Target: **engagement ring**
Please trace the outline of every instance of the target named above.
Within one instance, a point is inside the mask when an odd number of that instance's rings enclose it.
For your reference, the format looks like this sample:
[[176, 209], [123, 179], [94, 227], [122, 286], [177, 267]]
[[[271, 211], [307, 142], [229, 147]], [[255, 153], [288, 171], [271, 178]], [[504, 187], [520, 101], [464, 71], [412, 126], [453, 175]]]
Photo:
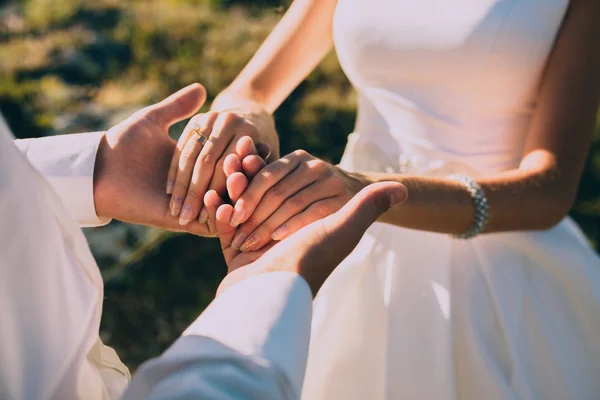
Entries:
[[200, 126], [196, 124], [193, 129], [192, 132], [194, 134], [198, 135], [197, 141], [201, 144], [199, 145], [204, 145], [205, 143], [208, 139], [203, 133], [200, 128]]

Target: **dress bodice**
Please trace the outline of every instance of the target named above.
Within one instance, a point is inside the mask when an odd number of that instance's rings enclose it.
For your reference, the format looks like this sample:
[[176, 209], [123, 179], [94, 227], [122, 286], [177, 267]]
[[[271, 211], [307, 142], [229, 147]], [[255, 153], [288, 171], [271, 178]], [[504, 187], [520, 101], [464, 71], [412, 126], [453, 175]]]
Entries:
[[[446, 235], [375, 222], [352, 252], [334, 271], [315, 298], [308, 360], [302, 398], [309, 400], [362, 400], [421, 399], [444, 400], [487, 399], [600, 399], [600, 283], [600, 261], [579, 229], [568, 217], [551, 230], [485, 234], [469, 240], [459, 240]], [[359, 94], [358, 118], [341, 163], [344, 169], [442, 175], [453, 172], [488, 174], [518, 166], [535, 107], [543, 72], [567, 8], [567, 0], [338, 0], [334, 23], [334, 38], [340, 62]]]
[[358, 169], [380, 168], [397, 169], [398, 157], [405, 157], [463, 163], [484, 174], [516, 167], [522, 155], [523, 145], [535, 104], [542, 73], [568, 5], [568, 0], [339, 0], [334, 19], [334, 39], [340, 63], [359, 94], [358, 114], [355, 132], [350, 138], [346, 158], [347, 167]]

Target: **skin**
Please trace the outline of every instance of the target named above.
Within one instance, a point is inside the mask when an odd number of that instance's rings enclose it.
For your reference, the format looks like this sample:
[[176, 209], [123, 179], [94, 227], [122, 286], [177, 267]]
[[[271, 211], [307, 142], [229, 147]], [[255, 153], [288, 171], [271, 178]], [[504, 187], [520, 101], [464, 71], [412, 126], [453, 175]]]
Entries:
[[[225, 194], [224, 177], [221, 164], [227, 156], [234, 153], [234, 145], [242, 136], [250, 136], [256, 143], [269, 145], [272, 151], [272, 159], [279, 158], [279, 143], [271, 115], [274, 110], [331, 49], [333, 44], [331, 33], [331, 18], [335, 5], [333, 1], [296, 1], [258, 52], [254, 59], [244, 70], [236, 82], [245, 76], [251, 78], [260, 74], [260, 79], [252, 81], [257, 87], [268, 88], [269, 96], [257, 102], [252, 94], [254, 91], [241, 85], [238, 90], [223, 93], [212, 103], [212, 112], [217, 114], [215, 123], [201, 124], [208, 118], [202, 114], [196, 117], [204, 133], [216, 138], [218, 144], [202, 151], [188, 143], [194, 121], [188, 125], [181, 136], [174, 154], [166, 183], [166, 192], [173, 195], [170, 205], [172, 215], [179, 216], [183, 207], [188, 206], [189, 212], [185, 218], [180, 218], [180, 223], [184, 225], [198, 216], [204, 222], [206, 214], [200, 212], [202, 198], [207, 191], [214, 190], [221, 195]], [[261, 63], [253, 61], [257, 59], [270, 59], [269, 71], [261, 70]], [[277, 79], [268, 79], [264, 72], [277, 74]], [[302, 61], [297, 60], [296, 51], [301, 51]], [[287, 82], [280, 82], [284, 75]], [[273, 62], [276, 57], [280, 57], [278, 62]]]
[[[168, 211], [169, 198], [164, 194], [164, 184], [171, 157], [175, 148], [175, 142], [168, 136], [168, 129], [171, 125], [195, 114], [204, 102], [206, 95], [205, 89], [200, 84], [193, 84], [181, 90], [159, 103], [140, 110], [122, 122], [109, 129], [101, 140], [97, 154], [94, 172], [94, 199], [97, 214], [102, 217], [108, 217], [131, 223], [147, 225], [175, 231], [184, 230]], [[205, 236], [209, 234], [208, 229], [197, 222], [184, 228], [186, 231]]]
[[[180, 225], [177, 217], [172, 216], [168, 209], [170, 197], [164, 193], [164, 185], [170, 163], [176, 144], [168, 135], [168, 128], [173, 124], [191, 116], [202, 106], [206, 97], [205, 89], [201, 85], [196, 83], [177, 92], [161, 102], [142, 109], [107, 131], [101, 141], [98, 149], [94, 172], [94, 199], [97, 214], [101, 217], [107, 217], [131, 223], [152, 226], [173, 231], [184, 231], [203, 236], [215, 236], [214, 224], [200, 224], [197, 220], [185, 226]], [[257, 149], [251, 141], [241, 141], [235, 149], [237, 156], [255, 161], [247, 162], [244, 171], [248, 176], [252, 176], [265, 165], [259, 156], [260, 151], [267, 152], [268, 148]]]
[[339, 169], [301, 150], [297, 150], [263, 168], [251, 181], [236, 202], [230, 223], [231, 227], [236, 227], [241, 223], [232, 243], [233, 247], [246, 251], [256, 250], [261, 248], [272, 240], [281, 240], [304, 226], [327, 216], [338, 210], [366, 185], [358, 181]]
[[[572, 0], [545, 70], [536, 107], [526, 138], [523, 157], [518, 168], [506, 171], [478, 180], [488, 199], [491, 214], [484, 232], [549, 229], [562, 220], [572, 206], [588, 149], [592, 139], [600, 97], [600, 54], [597, 50], [600, 45], [600, 2], [588, 0]], [[409, 228], [449, 234], [464, 233], [472, 224], [474, 211], [469, 194], [460, 183], [443, 179], [396, 174], [349, 173], [304, 154], [295, 154], [300, 161], [288, 161], [286, 165], [268, 166], [263, 178], [254, 179], [236, 203], [236, 215], [231, 222], [245, 238], [233, 241], [245, 251], [253, 251], [267, 244], [276, 232], [275, 239], [283, 239], [304, 224], [294, 222], [293, 218], [323, 200], [322, 193], [341, 183], [346, 184], [347, 194], [332, 196], [337, 199], [335, 206], [314, 208], [315, 219], [339, 208], [362, 187], [374, 182], [394, 181], [405, 184], [411, 196], [405, 204], [382, 215], [379, 221]], [[239, 76], [217, 99], [217, 103], [233, 106], [237, 103], [252, 102], [272, 113], [332, 47], [331, 23], [336, 0], [296, 0], [283, 19]], [[289, 179], [299, 168], [320, 170], [310, 187], [313, 194], [304, 196], [301, 203], [292, 199], [298, 195], [297, 179]], [[283, 220], [292, 221], [277, 232], [277, 225]], [[286, 207], [290, 210], [283, 215], [277, 210]], [[286, 202], [293, 202], [293, 207], [287, 207]], [[251, 238], [254, 232], [259, 238]]]
[[[209, 190], [214, 190], [221, 195], [225, 195], [225, 176], [222, 168], [227, 155], [235, 153], [236, 144], [241, 137], [248, 136], [254, 139], [256, 143], [269, 149], [264, 156], [278, 157], [279, 143], [272, 116], [249, 101], [231, 110], [211, 112], [194, 116], [184, 130], [173, 153], [166, 182], [166, 193], [171, 195], [169, 209], [173, 217], [178, 217], [179, 225], [184, 226], [197, 219], [204, 225], [209, 215], [202, 208], [202, 199]], [[207, 141], [203, 144], [198, 142], [199, 135], [193, 131], [198, 128]]]
[[233, 211], [231, 205], [221, 205], [215, 210], [210, 211], [217, 224], [217, 230], [229, 272], [218, 289], [218, 295], [239, 281], [261, 273], [276, 271], [286, 271], [296, 273], [306, 280], [314, 297], [326, 279], [337, 266], [356, 246], [369, 226], [385, 211], [402, 203], [407, 197], [406, 188], [397, 183], [388, 182], [367, 186], [339, 211], [297, 232], [287, 240], [253, 253], [241, 253], [230, 246], [235, 230], [228, 222]]
[[[224, 172], [228, 178], [227, 181], [228, 194], [231, 201], [235, 202], [247, 187], [248, 183], [260, 170], [266, 166], [264, 159], [258, 154], [259, 152], [250, 137], [244, 137], [237, 142], [235, 154], [231, 154], [224, 160]], [[225, 203], [218, 193], [214, 190], [209, 190], [204, 197], [204, 208], [207, 214], [206, 223], [211, 234], [216, 236], [218, 233], [216, 227], [216, 220], [214, 216], [218, 207]]]

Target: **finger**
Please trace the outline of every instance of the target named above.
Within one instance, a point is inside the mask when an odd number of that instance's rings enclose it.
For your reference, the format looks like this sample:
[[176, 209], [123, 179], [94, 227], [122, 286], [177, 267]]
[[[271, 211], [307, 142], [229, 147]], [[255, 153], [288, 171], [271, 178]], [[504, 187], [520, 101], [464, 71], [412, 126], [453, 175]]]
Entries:
[[[231, 153], [226, 156], [222, 168], [217, 167], [208, 190], [216, 190], [219, 195], [223, 196], [222, 189], [222, 181], [223, 175], [219, 172], [221, 168], [226, 179], [225, 188], [230, 200], [235, 203], [248, 185], [249, 179], [251, 179], [266, 165], [263, 159], [259, 156], [255, 154], [256, 150], [253, 146], [252, 140], [248, 137], [244, 137], [247, 139], [236, 145], [239, 156], [235, 153]], [[200, 211], [199, 218], [200, 223], [205, 223], [209, 216], [203, 206]], [[228, 177], [237, 172], [241, 174], [243, 170], [242, 176], [237, 175], [230, 183]], [[240, 161], [240, 156], [245, 156], [244, 161]]]
[[242, 172], [236, 172], [227, 178], [227, 190], [230, 200], [231, 198], [232, 204], [236, 202], [247, 187], [249, 183], [248, 178]]
[[166, 194], [171, 195], [174, 187], [179, 161], [184, 147], [192, 133], [189, 131], [184, 131], [180, 136], [176, 145], [175, 150], [172, 157], [169, 169], [167, 176]]
[[182, 89], [171, 95], [159, 103], [145, 108], [139, 111], [146, 117], [165, 129], [174, 123], [190, 117], [197, 112], [199, 108], [203, 105], [206, 98], [206, 91], [204, 87], [198, 83], [194, 83]]
[[260, 144], [255, 146], [255, 144], [252, 138], [248, 136], [244, 136], [237, 141], [236, 152], [243, 165], [244, 172], [248, 177], [250, 179], [263, 167], [267, 164], [267, 157], [271, 155], [271, 150], [269, 144]]
[[[229, 193], [226, 186], [227, 175], [225, 172], [225, 161], [229, 159], [227, 168], [231, 173], [231, 170], [238, 169], [241, 173], [241, 166], [240, 157], [245, 157], [246, 155], [255, 157], [256, 150], [251, 139], [241, 141], [243, 147], [240, 149], [240, 139], [235, 135], [228, 147], [217, 164], [209, 185], [208, 190], [215, 190], [224, 199]], [[199, 218], [200, 222], [204, 221], [207, 215], [203, 207], [200, 211]], [[242, 193], [240, 192], [236, 194], [236, 201]], [[237, 156], [238, 160], [234, 160]], [[237, 187], [234, 183], [234, 188]], [[240, 181], [239, 179], [234, 182]]]
[[[298, 215], [303, 214], [302, 218], [293, 220], [295, 230], [301, 229], [296, 225], [303, 222], [307, 224], [323, 218], [338, 210], [344, 204], [344, 200], [339, 196], [339, 190], [333, 188], [333, 184], [326, 180], [322, 182], [316, 182], [295, 194], [285, 201], [280, 207], [276, 208], [275, 212], [256, 228], [240, 246], [242, 252], [254, 251], [259, 249], [266, 244], [273, 240], [273, 233], [277, 230], [284, 231], [286, 222]], [[239, 243], [236, 236], [245, 234], [244, 225], [240, 226], [233, 242], [235, 248]]]
[[180, 219], [180, 224], [184, 225], [197, 217], [205, 194], [208, 190], [211, 181], [215, 172], [219, 173], [217, 170], [217, 163], [219, 163], [220, 174], [222, 175], [222, 187], [218, 188], [218, 192], [225, 190], [225, 180], [223, 172], [223, 166], [220, 160], [235, 136], [235, 131], [242, 120], [239, 116], [231, 113], [219, 114], [210, 135], [201, 150], [194, 165], [186, 196], [184, 209], [190, 213]]
[[227, 178], [231, 175], [236, 172], [243, 172], [242, 165], [242, 161], [237, 154], [230, 154], [224, 159], [223, 169]]
[[[317, 180], [318, 176], [314, 173], [305, 164], [301, 164], [294, 171], [271, 187], [262, 197], [259, 203], [253, 211], [247, 221], [240, 225], [233, 242], [233, 246], [247, 251], [258, 250], [260, 244], [266, 243], [264, 239], [253, 234], [253, 232], [260, 226], [283, 205], [286, 201], [312, 184]], [[242, 198], [249, 192], [253, 182], [251, 182], [250, 186], [242, 196]], [[315, 195], [320, 198], [321, 194], [317, 193]], [[239, 200], [235, 207], [237, 209]], [[309, 203], [304, 205], [307, 207]]]
[[266, 166], [266, 162], [259, 156], [255, 155], [250, 155], [242, 160], [242, 167], [243, 173], [249, 178], [247, 179], [252, 179], [260, 170]]
[[253, 140], [250, 136], [243, 136], [237, 140], [236, 145], [236, 153], [241, 160], [248, 156], [253, 155], [259, 155], [258, 151]]
[[236, 154], [229, 154], [225, 159], [223, 167], [226, 178], [235, 172], [242, 172], [250, 179], [256, 175], [265, 165], [266, 167], [266, 162], [260, 156], [256, 155], [249, 155], [242, 159]]
[[209, 186], [209, 189], [217, 190], [220, 195], [225, 195], [226, 193], [225, 182], [228, 176], [225, 171], [225, 161], [229, 159], [229, 165], [227, 166], [228, 172], [241, 172], [241, 158], [237, 157], [236, 150], [237, 144], [236, 144], [238, 136], [234, 136], [218, 162]]
[[179, 138], [170, 165], [167, 179], [166, 194], [172, 194], [176, 179], [182, 151], [192, 135], [195, 135], [194, 130], [197, 123], [201, 127], [201, 131], [204, 133], [213, 125], [216, 118], [217, 118], [218, 114], [214, 112], [210, 112], [205, 114], [199, 115], [189, 122], [183, 131]]
[[[198, 141], [199, 137], [195, 134], [188, 134], [189, 138], [182, 149], [177, 166], [174, 186], [170, 204], [170, 208], [172, 216], [178, 216], [181, 212], [188, 189], [195, 165], [203, 147], [203, 145]], [[200, 126], [200, 130], [205, 137], [211, 136], [217, 113], [210, 113], [205, 115], [200, 115], [193, 117], [185, 128], [184, 132], [191, 132], [195, 130], [196, 126]], [[194, 210], [186, 209], [186, 215], [193, 214]]]
[[315, 221], [326, 217], [337, 211], [344, 205], [345, 201], [340, 195], [342, 191], [342, 184], [331, 179], [320, 182], [315, 182], [289, 199], [271, 215], [259, 229], [263, 231], [262, 235], [267, 238], [273, 240], [281, 240], [302, 228], [304, 226]]
[[[227, 193], [231, 202], [235, 204], [246, 189], [250, 181], [265, 165], [263, 159], [257, 156], [249, 156], [244, 159], [244, 173], [238, 171], [231, 173], [227, 179]], [[236, 154], [232, 156], [239, 161], [239, 159]]]
[[215, 190], [209, 190], [204, 197], [204, 205], [203, 209], [206, 210], [207, 215], [207, 219], [205, 222], [208, 226], [210, 235], [217, 235], [218, 233], [216, 227], [216, 214], [217, 210], [220, 206], [224, 204], [223, 200]]
[[231, 247], [231, 242], [234, 234], [236, 230], [236, 228], [230, 226], [229, 221], [233, 212], [233, 206], [226, 204], [219, 206], [215, 215], [215, 223], [216, 231], [219, 236], [220, 241], [222, 249], [227, 249]]
[[349, 201], [343, 208], [328, 217], [306, 226], [284, 241], [279, 243], [263, 256], [264, 262], [267, 268], [285, 270], [285, 265], [292, 265], [294, 271], [300, 274], [308, 283], [314, 296], [331, 273], [354, 249], [366, 231], [377, 218], [391, 207], [399, 205], [407, 199], [407, 189], [398, 182], [380, 182], [366, 187]]
[[236, 203], [234, 209], [234, 213], [230, 222], [234, 227], [246, 221], [252, 215], [262, 198], [269, 189], [297, 168], [306, 153], [307, 152], [297, 151], [275, 161], [261, 170], [252, 180], [249, 186]]
[[293, 234], [302, 228], [316, 221], [320, 220], [337, 211], [340, 207], [340, 202], [334, 198], [330, 198], [316, 202], [310, 205], [307, 209], [291, 218], [274, 231], [271, 235], [271, 240], [281, 241]]
[[[231, 201], [235, 204], [247, 187], [250, 179], [251, 179], [267, 164], [258, 156], [252, 155], [244, 158], [244, 172], [233, 172], [228, 178], [226, 183], [228, 195]], [[235, 156], [239, 160], [235, 154]]]
[[[233, 154], [228, 154], [224, 162], [223, 168], [226, 178], [237, 172], [239, 173], [244, 172], [247, 178], [251, 179], [260, 169], [266, 165], [260, 157], [252, 139], [248, 136], [245, 136], [236, 141], [235, 148], [236, 152]], [[247, 185], [247, 180], [245, 183], [239, 176], [231, 182], [233, 191], [228, 190], [228, 194], [233, 203], [237, 200]], [[244, 187], [239, 191], [240, 184]], [[243, 166], [244, 162], [245, 168]]]
[[[327, 218], [322, 220], [322, 227], [325, 232], [326, 241], [334, 243], [344, 248], [349, 249], [350, 243], [356, 245], [366, 230], [385, 212], [391, 207], [397, 206], [403, 203], [408, 197], [408, 192], [405, 186], [396, 182], [382, 182], [369, 185], [363, 189], [356, 195], [341, 209]], [[345, 257], [352, 249], [343, 252]]]
[[215, 222], [216, 228], [223, 254], [229, 272], [231, 261], [240, 254], [239, 251], [230, 247], [231, 240], [235, 232], [235, 228], [231, 227], [228, 222], [233, 210], [232, 206], [228, 204], [224, 204], [217, 209]]

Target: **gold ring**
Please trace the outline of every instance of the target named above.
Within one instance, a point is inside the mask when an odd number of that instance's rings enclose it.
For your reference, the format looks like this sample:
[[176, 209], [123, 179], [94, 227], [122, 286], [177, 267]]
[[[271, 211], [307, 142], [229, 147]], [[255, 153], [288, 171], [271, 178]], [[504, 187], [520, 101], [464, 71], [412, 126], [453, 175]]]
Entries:
[[194, 134], [198, 135], [198, 136], [197, 140], [200, 145], [204, 145], [205, 143], [208, 139], [203, 133], [199, 126], [196, 124], [193, 129], [192, 132]]

